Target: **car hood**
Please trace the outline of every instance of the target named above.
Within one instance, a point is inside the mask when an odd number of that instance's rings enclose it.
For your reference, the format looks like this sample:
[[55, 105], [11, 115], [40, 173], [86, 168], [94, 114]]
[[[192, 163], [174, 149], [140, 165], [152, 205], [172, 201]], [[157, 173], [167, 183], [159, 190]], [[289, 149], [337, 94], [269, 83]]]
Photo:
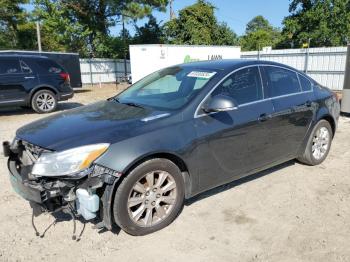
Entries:
[[143, 108], [122, 104], [115, 101], [109, 101], [107, 100], [65, 111], [36, 121], [24, 126], [17, 131], [16, 136], [17, 138], [47, 149], [59, 151], [83, 145], [99, 143], [114, 143], [146, 131], [150, 128], [150, 123], [157, 119], [166, 117], [171, 114], [161, 111], [156, 111], [149, 108]]

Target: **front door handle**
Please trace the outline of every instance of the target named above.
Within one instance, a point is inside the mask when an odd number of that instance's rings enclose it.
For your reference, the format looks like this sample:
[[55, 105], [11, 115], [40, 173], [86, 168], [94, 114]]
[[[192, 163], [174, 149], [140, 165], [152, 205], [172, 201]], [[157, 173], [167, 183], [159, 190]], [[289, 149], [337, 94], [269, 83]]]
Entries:
[[28, 76], [24, 77], [24, 79], [35, 79], [35, 77], [33, 76]]
[[258, 118], [258, 121], [263, 122], [267, 121], [267, 120], [271, 119], [271, 115], [269, 114], [263, 113], [265, 114], [261, 114]]

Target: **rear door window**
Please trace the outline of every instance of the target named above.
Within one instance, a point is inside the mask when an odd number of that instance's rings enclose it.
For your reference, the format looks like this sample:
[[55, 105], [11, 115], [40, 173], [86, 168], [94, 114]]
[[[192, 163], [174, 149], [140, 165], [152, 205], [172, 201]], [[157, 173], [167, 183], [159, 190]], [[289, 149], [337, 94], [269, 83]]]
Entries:
[[32, 73], [32, 69], [29, 67], [27, 63], [22, 60], [20, 60], [20, 66], [23, 73], [28, 74]]
[[290, 70], [278, 67], [272, 66], [264, 66], [264, 68], [268, 90], [270, 97], [276, 97], [301, 92], [299, 81], [297, 75], [297, 73]]
[[300, 74], [299, 73], [299, 78], [301, 86], [303, 91], [311, 91], [312, 89], [312, 85], [311, 81], [304, 76]]
[[239, 105], [256, 101], [263, 99], [262, 87], [260, 75], [258, 67], [255, 66], [243, 69], [242, 69], [234, 73], [223, 81], [213, 92], [211, 96], [213, 96], [220, 94], [226, 95], [232, 97], [236, 102]]
[[19, 64], [19, 60], [16, 58], [2, 58], [0, 61], [0, 74], [16, 74], [21, 73], [21, 69]]
[[36, 61], [37, 64], [40, 69], [40, 73], [49, 74], [58, 74], [62, 72], [64, 72], [63, 71], [62, 67], [58, 65], [58, 64], [51, 60], [47, 59], [41, 59]]

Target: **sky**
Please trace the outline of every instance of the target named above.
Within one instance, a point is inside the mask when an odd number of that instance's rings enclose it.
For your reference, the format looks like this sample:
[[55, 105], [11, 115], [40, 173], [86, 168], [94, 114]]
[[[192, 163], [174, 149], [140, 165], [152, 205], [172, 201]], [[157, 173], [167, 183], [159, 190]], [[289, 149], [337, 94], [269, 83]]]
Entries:
[[[254, 17], [258, 15], [262, 15], [269, 20], [272, 25], [276, 27], [281, 27], [283, 18], [289, 14], [288, 10], [289, 6], [290, 0], [219, 0], [209, 0], [213, 5], [217, 7], [216, 13], [217, 19], [221, 22], [226, 22], [231, 29], [237, 34], [240, 35], [244, 34], [246, 24]], [[187, 6], [194, 4], [197, 0], [174, 0], [173, 6], [177, 16], [179, 10]], [[169, 18], [169, 10], [165, 13], [157, 12], [153, 12], [153, 15], [160, 21], [166, 22]], [[111, 29], [112, 35], [118, 34], [121, 30], [121, 26], [119, 25]], [[127, 27], [130, 31], [132, 35], [134, 33], [133, 27], [130, 23]], [[138, 25], [142, 25], [148, 21], [144, 19], [138, 22]]]
[[[272, 25], [276, 27], [281, 27], [283, 19], [289, 14], [288, 9], [291, 0], [206, 0], [216, 6], [216, 14], [218, 21], [227, 23], [230, 28], [238, 35], [243, 35], [245, 30], [246, 24], [254, 17], [258, 15], [262, 15], [269, 20]], [[187, 6], [194, 4], [197, 0], [174, 0], [173, 8], [177, 16], [178, 11]], [[154, 11], [153, 14], [157, 19], [158, 21], [166, 22], [169, 18], [169, 6], [166, 13]], [[122, 29], [121, 25], [117, 25], [114, 27], [110, 28], [112, 35], [118, 35]], [[132, 23], [128, 23], [126, 27], [133, 36], [134, 33], [134, 27]], [[138, 20], [138, 25], [142, 25], [146, 23], [147, 19]], [[34, 8], [30, 5], [24, 5], [27, 10], [31, 10]]]

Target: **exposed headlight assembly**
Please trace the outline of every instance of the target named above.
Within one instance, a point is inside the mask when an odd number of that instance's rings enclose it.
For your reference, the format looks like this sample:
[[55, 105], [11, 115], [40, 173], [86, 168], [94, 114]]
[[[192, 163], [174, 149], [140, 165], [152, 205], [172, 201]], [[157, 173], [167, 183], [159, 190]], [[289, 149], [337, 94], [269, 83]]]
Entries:
[[32, 170], [32, 174], [36, 176], [55, 177], [62, 176], [73, 175], [86, 169], [90, 167], [91, 163], [103, 154], [108, 148], [109, 144], [102, 143], [104, 144], [96, 144], [84, 146], [79, 147], [60, 152], [41, 153], [41, 155], [35, 163]]

